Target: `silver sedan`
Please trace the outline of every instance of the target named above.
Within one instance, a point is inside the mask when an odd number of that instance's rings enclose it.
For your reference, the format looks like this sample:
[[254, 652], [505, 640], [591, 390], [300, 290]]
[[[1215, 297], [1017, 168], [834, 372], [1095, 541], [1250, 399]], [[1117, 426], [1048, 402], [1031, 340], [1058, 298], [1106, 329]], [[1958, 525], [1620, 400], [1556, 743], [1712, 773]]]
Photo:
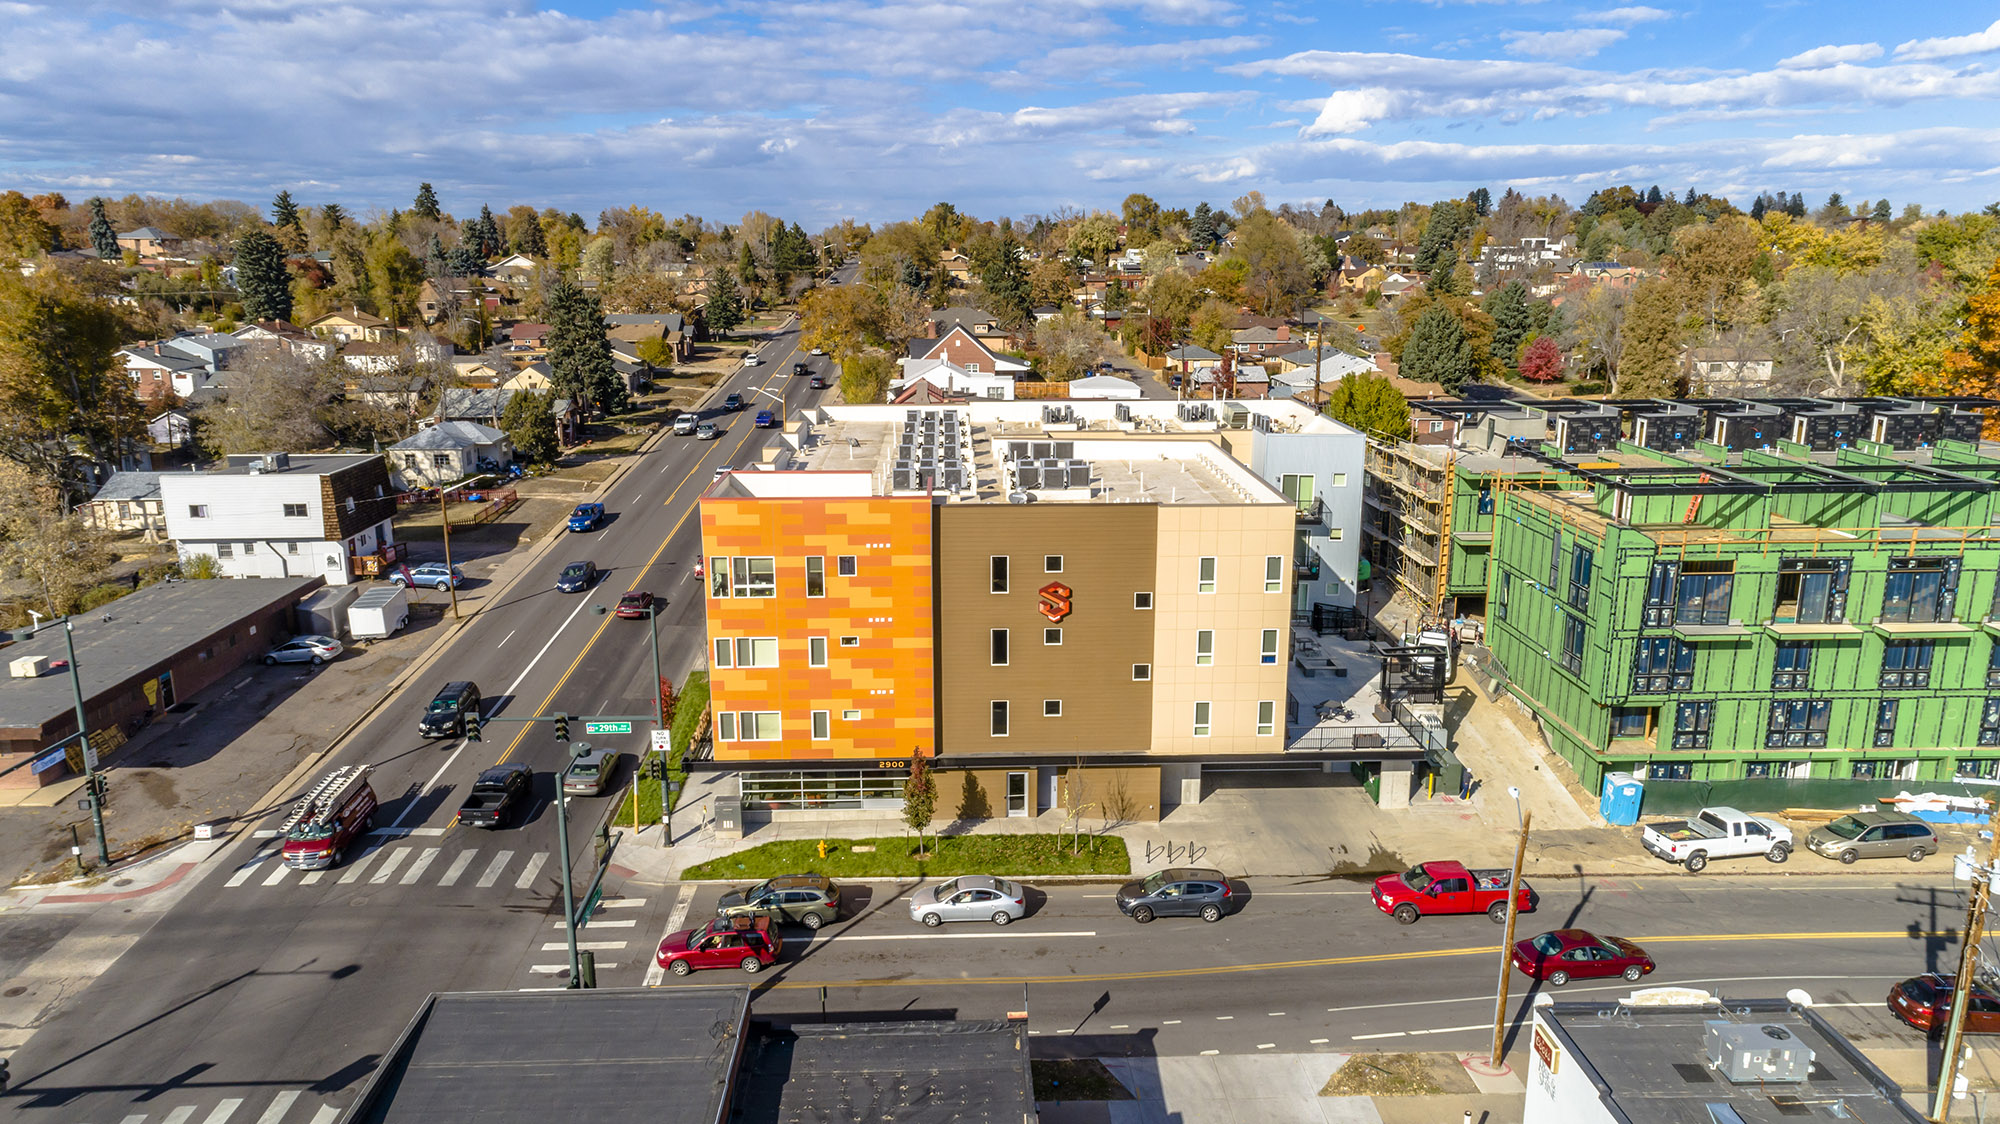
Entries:
[[922, 887], [911, 894], [910, 905], [912, 919], [934, 927], [948, 921], [988, 921], [1003, 926], [1026, 915], [1025, 889], [1019, 883], [987, 876], [974, 875], [954, 878], [934, 885]]

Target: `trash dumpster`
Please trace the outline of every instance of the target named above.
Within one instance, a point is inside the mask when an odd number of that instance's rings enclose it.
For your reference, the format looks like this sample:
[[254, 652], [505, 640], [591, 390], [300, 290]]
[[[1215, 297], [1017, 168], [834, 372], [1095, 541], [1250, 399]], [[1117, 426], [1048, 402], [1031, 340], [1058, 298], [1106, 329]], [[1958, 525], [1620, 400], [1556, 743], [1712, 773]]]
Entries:
[[1638, 822], [1643, 795], [1643, 782], [1631, 773], [1612, 772], [1605, 774], [1600, 800], [1600, 813], [1607, 822], [1616, 826], [1631, 826]]

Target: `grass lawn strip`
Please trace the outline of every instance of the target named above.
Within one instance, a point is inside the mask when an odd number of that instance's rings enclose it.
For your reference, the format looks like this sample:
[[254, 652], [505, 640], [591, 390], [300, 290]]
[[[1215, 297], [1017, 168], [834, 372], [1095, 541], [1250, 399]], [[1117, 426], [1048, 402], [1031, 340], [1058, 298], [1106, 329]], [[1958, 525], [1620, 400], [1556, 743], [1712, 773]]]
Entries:
[[1081, 852], [1073, 855], [1069, 834], [958, 835], [928, 842], [930, 853], [921, 860], [915, 855], [916, 841], [907, 837], [826, 840], [828, 851], [823, 859], [819, 853], [820, 840], [785, 840], [768, 843], [690, 867], [682, 876], [688, 879], [755, 880], [810, 870], [834, 878], [872, 878], [982, 874], [1026, 878], [1044, 875], [1127, 875], [1131, 867], [1123, 838], [1084, 836]]

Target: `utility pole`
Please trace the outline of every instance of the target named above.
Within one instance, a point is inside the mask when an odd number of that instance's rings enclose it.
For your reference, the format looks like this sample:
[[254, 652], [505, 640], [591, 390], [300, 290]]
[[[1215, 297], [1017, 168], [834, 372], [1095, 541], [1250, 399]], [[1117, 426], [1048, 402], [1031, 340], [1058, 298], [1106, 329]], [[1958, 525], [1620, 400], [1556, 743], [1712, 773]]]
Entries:
[[[1507, 920], [1501, 954], [1491, 1059], [1491, 1064], [1496, 1067], [1502, 1065], [1504, 1050], [1505, 1019], [1511, 979], [1511, 955], [1514, 943], [1522, 869], [1532, 814], [1532, 810], [1520, 814], [1520, 831], [1508, 894]], [[1509, 788], [1510, 794], [1514, 796], [1518, 814], [1518, 789]]]
[[1978, 953], [1990, 900], [1996, 862], [2000, 862], [2000, 800], [1989, 799], [1989, 843], [1985, 864], [1971, 864], [1972, 885], [1967, 920], [1961, 939], [1961, 960], [1955, 979], [1944, 1049], [1943, 1067], [1934, 1096], [1931, 1119], [1942, 1124], [1947, 1118], [1960, 1063], [1966, 1014], [1970, 1003], [1970, 990], [1978, 963]]

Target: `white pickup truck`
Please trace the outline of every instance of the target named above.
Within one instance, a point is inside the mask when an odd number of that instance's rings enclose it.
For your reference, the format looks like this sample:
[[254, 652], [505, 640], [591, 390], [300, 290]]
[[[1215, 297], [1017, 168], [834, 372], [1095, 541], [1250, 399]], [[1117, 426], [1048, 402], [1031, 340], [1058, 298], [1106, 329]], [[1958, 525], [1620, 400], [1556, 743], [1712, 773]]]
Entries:
[[1786, 862], [1794, 844], [1791, 829], [1771, 819], [1753, 816], [1732, 807], [1708, 807], [1690, 819], [1645, 825], [1641, 831], [1644, 849], [1662, 859], [1682, 866], [1691, 873], [1703, 870], [1711, 859], [1761, 855], [1774, 864]]

